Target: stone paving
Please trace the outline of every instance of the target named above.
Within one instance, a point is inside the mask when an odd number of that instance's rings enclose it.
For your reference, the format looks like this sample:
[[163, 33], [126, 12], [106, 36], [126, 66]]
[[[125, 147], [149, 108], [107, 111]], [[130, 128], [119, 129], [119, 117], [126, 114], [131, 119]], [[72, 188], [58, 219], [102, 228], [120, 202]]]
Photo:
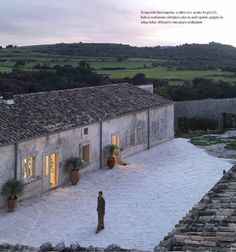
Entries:
[[[223, 169], [228, 170], [232, 165], [225, 160], [209, 156], [205, 151], [194, 146], [185, 139], [175, 139], [125, 159], [129, 165], [112, 169], [104, 169], [89, 174], [81, 179], [78, 185], [62, 187], [43, 195], [40, 200], [33, 200], [22, 202], [15, 213], [7, 213], [4, 209], [0, 211], [0, 243], [7, 242], [13, 244], [17, 243], [26, 244], [37, 247], [43, 243], [50, 241], [54, 244], [63, 241], [67, 244], [77, 242], [82, 246], [89, 246], [106, 247], [110, 244], [114, 243], [126, 248], [133, 248], [147, 250], [152, 250], [174, 226], [203, 196], [221, 177]], [[99, 190], [103, 191], [106, 202], [105, 230], [95, 235], [97, 222], [96, 205], [96, 197]]]

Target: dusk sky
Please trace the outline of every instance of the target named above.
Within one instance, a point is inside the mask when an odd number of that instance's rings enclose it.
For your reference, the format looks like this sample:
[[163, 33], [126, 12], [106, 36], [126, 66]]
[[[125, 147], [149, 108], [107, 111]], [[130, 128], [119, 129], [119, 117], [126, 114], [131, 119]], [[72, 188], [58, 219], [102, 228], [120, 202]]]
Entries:
[[[171, 45], [177, 45], [185, 43], [207, 43], [213, 41], [236, 46], [236, 37], [234, 33], [235, 21], [235, 0], [200, 0], [196, 1], [186, 0], [114, 0], [0, 0], [0, 45], [5, 46], [8, 44], [20, 45], [45, 44], [58, 43], [63, 42], [67, 43], [80, 42], [98, 42], [121, 43], [142, 46]], [[225, 19], [216, 21], [208, 20], [204, 24], [192, 25], [161, 25], [153, 24], [141, 25], [140, 14], [141, 10], [146, 11], [178, 11], [182, 10], [187, 11], [216, 11]]]

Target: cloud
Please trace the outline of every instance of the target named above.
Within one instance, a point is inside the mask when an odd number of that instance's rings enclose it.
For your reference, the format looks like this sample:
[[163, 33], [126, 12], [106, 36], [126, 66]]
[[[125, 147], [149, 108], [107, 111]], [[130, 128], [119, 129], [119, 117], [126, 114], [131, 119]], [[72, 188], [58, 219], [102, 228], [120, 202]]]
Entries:
[[[208, 42], [216, 39], [220, 42], [236, 45], [236, 41], [227, 28], [234, 23], [234, 13], [232, 12], [233, 0], [228, 0], [228, 6], [220, 0], [201, 0], [194, 2], [187, 0], [149, 0], [145, 1], [129, 0], [25, 0], [12, 0], [3, 2], [0, 6], [0, 45], [6, 45], [11, 43], [16, 45], [39, 44], [67, 42], [108, 42], [127, 43], [139, 45], [178, 44], [181, 42]], [[203, 25], [200, 27], [190, 26], [144, 25], [140, 25], [140, 10], [152, 10], [163, 9], [167, 10], [182, 9], [200, 9], [216, 9], [222, 12], [225, 17], [224, 21], [216, 23], [218, 29], [213, 29], [213, 26]], [[211, 34], [208, 30], [211, 29]]]

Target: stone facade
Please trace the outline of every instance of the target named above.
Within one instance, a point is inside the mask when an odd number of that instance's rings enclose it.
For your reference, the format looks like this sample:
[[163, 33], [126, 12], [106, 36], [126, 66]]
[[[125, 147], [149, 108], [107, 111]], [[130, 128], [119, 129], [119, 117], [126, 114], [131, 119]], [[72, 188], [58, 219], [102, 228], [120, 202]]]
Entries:
[[[118, 135], [120, 139], [120, 145], [122, 156], [123, 157], [136, 153], [136, 152], [144, 150], [148, 148], [148, 111], [143, 111], [128, 115], [114, 119], [105, 121], [102, 124], [102, 143], [103, 151], [105, 146], [111, 143], [113, 135]], [[137, 129], [140, 129], [140, 134], [141, 134], [137, 140]], [[103, 163], [105, 166], [106, 153], [104, 153], [104, 158]]]
[[236, 98], [230, 98], [228, 99], [212, 99], [200, 100], [190, 101], [176, 102], [174, 103], [175, 111], [175, 130], [178, 130], [178, 119], [181, 118], [187, 118], [198, 117], [209, 118], [217, 120], [219, 129], [222, 129], [224, 125], [223, 124], [223, 114], [230, 115], [236, 115]]
[[174, 107], [172, 106], [162, 106], [161, 108], [157, 109], [150, 109], [149, 117], [150, 123], [150, 147], [154, 146], [168, 140], [172, 138], [174, 138], [174, 132], [173, 128], [174, 122]]
[[[5, 146], [2, 146], [0, 149], [0, 190], [2, 187], [4, 182], [11, 178], [13, 178], [15, 174], [15, 156], [14, 154], [15, 150], [15, 146], [13, 145], [9, 145]], [[5, 200], [0, 193], [0, 206], [2, 205]]]
[[[30, 137], [19, 140], [11, 143], [14, 138], [7, 137], [10, 141], [4, 145], [0, 146], [0, 189], [4, 182], [11, 178], [16, 178], [23, 181], [25, 185], [21, 199], [39, 196], [52, 188], [51, 174], [48, 170], [48, 158], [54, 155], [54, 165], [56, 168], [56, 187], [68, 182], [68, 174], [65, 173], [64, 166], [65, 161], [72, 156], [78, 156], [83, 158], [84, 147], [88, 147], [89, 160], [80, 172], [82, 176], [92, 171], [106, 166], [107, 151], [105, 151], [105, 146], [109, 144], [113, 143], [113, 136], [119, 137], [119, 144], [122, 158], [149, 148], [174, 137], [174, 112], [173, 103], [164, 99], [157, 97], [148, 91], [144, 91], [136, 87], [135, 94], [141, 94], [138, 103], [145, 107], [135, 112], [135, 107], [130, 112], [126, 112], [119, 115], [118, 106], [112, 113], [116, 112], [117, 116], [110, 118], [106, 115], [107, 119], [103, 119], [95, 122], [71, 127], [67, 121], [62, 121], [66, 126], [61, 129], [55, 128], [52, 132], [48, 132], [38, 135], [37, 124], [31, 127]], [[32, 160], [34, 169], [33, 174], [30, 178], [24, 178], [24, 163], [29, 156]], [[150, 96], [154, 100], [148, 102], [148, 107], [145, 108], [146, 99]], [[125, 105], [131, 98], [131, 100], [136, 98], [131, 96], [126, 98]], [[4, 199], [0, 197], [0, 206], [4, 206]], [[34, 127], [36, 130], [36, 136], [32, 137]], [[3, 136], [2, 141], [6, 141], [6, 136]], [[95, 121], [96, 115], [91, 112]], [[26, 128], [24, 128], [24, 135], [27, 134]], [[62, 114], [63, 118], [66, 118], [67, 114]], [[145, 95], [145, 99], [141, 100], [143, 94]], [[125, 110], [120, 103], [121, 110]], [[43, 115], [38, 115], [39, 120]], [[113, 108], [109, 104], [110, 111]], [[46, 128], [46, 121], [43, 122]], [[86, 127], [86, 134], [83, 133]], [[16, 127], [21, 127], [17, 123]], [[3, 111], [7, 110], [4, 106]], [[126, 85], [123, 86], [126, 90]]]
[[[106, 166], [107, 153], [105, 149], [106, 145], [111, 144], [113, 135], [119, 136], [120, 140], [121, 156], [124, 161], [125, 157], [149, 148], [174, 137], [173, 112], [173, 105], [169, 105], [164, 107], [158, 107], [149, 111], [142, 111], [114, 119], [101, 122], [86, 126], [89, 132], [87, 136], [83, 136], [83, 127], [76, 128], [20, 142], [16, 144], [3, 147], [0, 148], [1, 172], [2, 174], [0, 182], [1, 187], [6, 180], [14, 177], [15, 155], [17, 158], [17, 179], [24, 181], [23, 174], [23, 158], [30, 156], [35, 157], [35, 174], [33, 178], [25, 182], [24, 192], [20, 198], [23, 199], [40, 196], [44, 192], [50, 190], [50, 185], [49, 181], [50, 177], [45, 174], [45, 156], [54, 153], [58, 153], [58, 165], [59, 167], [58, 186], [68, 182], [68, 176], [64, 170], [64, 164], [65, 160], [72, 156], [81, 156], [82, 147], [89, 144], [89, 156], [90, 162], [79, 172], [82, 176], [92, 171]], [[1, 198], [0, 207], [5, 203]], [[138, 137], [137, 128], [140, 132]], [[148, 140], [148, 131], [150, 135]], [[100, 140], [103, 143], [100, 145]]]
[[204, 196], [200, 202], [193, 207], [189, 212], [161, 242], [155, 249], [155, 251], [217, 251], [221, 252], [232, 251], [236, 251], [236, 176], [236, 165], [230, 169], [208, 193]]

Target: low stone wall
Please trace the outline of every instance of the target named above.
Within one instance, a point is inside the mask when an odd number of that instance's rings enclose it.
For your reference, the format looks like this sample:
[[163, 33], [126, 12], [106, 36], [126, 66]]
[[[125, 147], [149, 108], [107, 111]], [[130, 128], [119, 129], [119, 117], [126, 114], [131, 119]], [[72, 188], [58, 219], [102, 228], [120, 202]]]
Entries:
[[236, 251], [236, 166], [233, 166], [218, 182], [201, 200], [175, 227], [159, 244], [153, 251], [218, 251], [222, 252], [231, 251]]
[[236, 98], [229, 98], [227, 99], [214, 99], [196, 100], [190, 101], [176, 102], [174, 103], [175, 113], [175, 130], [178, 130], [178, 119], [181, 118], [189, 118], [198, 117], [214, 119], [218, 121], [219, 130], [223, 128], [223, 114], [231, 114], [235, 115], [236, 113]]
[[82, 247], [77, 243], [71, 244], [70, 246], [66, 246], [63, 241], [54, 246], [49, 242], [46, 243], [41, 245], [40, 248], [37, 248], [19, 244], [13, 245], [5, 243], [4, 244], [0, 244], [0, 251], [13, 251], [34, 252], [52, 251], [63, 252], [72, 252], [79, 251], [96, 252], [94, 251], [101, 252], [107, 252], [111, 251], [116, 252], [114, 251], [131, 252], [142, 252], [141, 250], [129, 249], [124, 249], [119, 246], [115, 244], [110, 245], [106, 248], [95, 247], [91, 246], [87, 247]]
[[13, 251], [17, 251], [32, 252], [36, 252], [40, 250], [37, 248], [24, 245], [19, 244], [13, 245], [6, 243], [2, 243], [4, 244], [0, 244], [0, 251], [8, 251], [8, 252]]

